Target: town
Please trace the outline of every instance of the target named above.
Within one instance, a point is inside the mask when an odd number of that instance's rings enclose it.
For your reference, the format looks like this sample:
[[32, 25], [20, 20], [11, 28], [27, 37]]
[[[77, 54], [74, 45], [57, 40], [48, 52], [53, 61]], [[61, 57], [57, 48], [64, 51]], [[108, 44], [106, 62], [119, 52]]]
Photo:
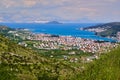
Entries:
[[53, 36], [49, 34], [34, 34], [33, 36], [29, 37], [29, 40], [35, 41], [39, 41], [38, 43], [34, 44], [33, 43], [33, 47], [40, 49], [50, 49], [48, 50], [55, 49], [59, 49], [66, 50], [75, 49], [82, 50], [84, 52], [98, 53], [102, 53], [109, 52], [111, 49], [116, 47], [117, 45], [117, 43], [105, 42], [99, 42], [94, 40], [79, 38], [80, 37], [65, 36]]
[[[42, 49], [53, 50], [57, 49], [64, 50], [70, 50], [74, 49], [81, 50], [84, 52], [97, 53], [103, 53], [108, 52], [113, 48], [117, 47], [118, 45], [118, 43], [116, 43], [105, 41], [100, 41], [89, 39], [80, 38], [80, 37], [64, 36], [54, 35], [41, 33], [37, 34], [33, 33], [28, 30], [24, 29], [20, 29], [13, 31], [9, 31], [8, 34], [12, 34], [13, 35], [12, 39], [13, 38], [16, 40], [19, 36], [19, 40], [20, 39], [22, 40], [18, 41], [18, 44], [27, 47], [28, 43], [27, 45], [26, 40], [29, 41], [31, 41], [33, 44], [31, 46], [38, 49]], [[119, 35], [120, 35], [118, 31], [117, 38], [119, 42]]]
[[[18, 40], [17, 43], [22, 46], [30, 48], [37, 49], [40, 54], [42, 54], [46, 56], [46, 55], [51, 58], [56, 58], [61, 57], [62, 60], [67, 60], [71, 62], [75, 62], [80, 61], [87, 62], [91, 61], [95, 59], [98, 59], [100, 55], [101, 54], [109, 52], [113, 49], [118, 47], [120, 45], [117, 43], [101, 41], [98, 41], [90, 39], [86, 39], [78, 37], [67, 36], [63, 36], [47, 34], [41, 33], [37, 34], [33, 33], [28, 30], [24, 29], [18, 29], [14, 31], [8, 31], [8, 34], [10, 34], [14, 36], [9, 38], [11, 38], [11, 39], [16, 41], [17, 40]], [[84, 54], [82, 55], [86, 55], [87, 52], [87, 56], [86, 57], [81, 56], [82, 52]], [[60, 52], [55, 52], [55, 50], [59, 51]]]

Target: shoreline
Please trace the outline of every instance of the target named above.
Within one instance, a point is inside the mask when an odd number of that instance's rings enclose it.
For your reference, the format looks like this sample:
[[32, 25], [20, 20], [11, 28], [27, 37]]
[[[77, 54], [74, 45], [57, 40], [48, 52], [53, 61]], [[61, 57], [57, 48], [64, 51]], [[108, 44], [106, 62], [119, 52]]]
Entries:
[[[71, 35], [65, 35], [53, 34], [47, 33], [43, 33], [39, 32], [41, 33], [37, 33], [31, 32], [34, 34], [45, 34], [53, 36], [62, 36], [67, 37], [80, 38], [90, 40], [96, 41], [109, 42], [119, 42], [117, 40], [110, 38], [99, 36], [95, 34], [93, 35], [73, 35], [75, 36]], [[90, 32], [90, 31], [89, 30], [89, 32]]]

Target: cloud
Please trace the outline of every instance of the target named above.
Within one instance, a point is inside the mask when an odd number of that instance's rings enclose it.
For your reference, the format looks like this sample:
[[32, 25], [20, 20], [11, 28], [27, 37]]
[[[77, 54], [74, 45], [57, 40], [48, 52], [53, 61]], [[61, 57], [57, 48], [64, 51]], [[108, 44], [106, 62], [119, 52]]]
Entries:
[[119, 17], [120, 11], [120, 4], [119, 6], [120, 0], [86, 0], [52, 0], [3, 0], [1, 1], [0, 2], [0, 16], [4, 17], [3, 18], [2, 20], [9, 21], [23, 21], [46, 20], [54, 20], [69, 21], [73, 21], [80, 22], [78, 21], [87, 22], [85, 21], [97, 22], [117, 20], [120, 21], [120, 15]]
[[4, 0], [0, 2], [0, 5], [6, 8], [8, 8], [13, 7], [16, 3], [14, 1], [10, 0], [11, 1], [7, 0]]
[[0, 16], [0, 22], [3, 22], [3, 17]]
[[37, 4], [37, 1], [33, 0], [24, 0], [23, 3], [25, 4], [22, 4], [28, 7], [31, 7]]

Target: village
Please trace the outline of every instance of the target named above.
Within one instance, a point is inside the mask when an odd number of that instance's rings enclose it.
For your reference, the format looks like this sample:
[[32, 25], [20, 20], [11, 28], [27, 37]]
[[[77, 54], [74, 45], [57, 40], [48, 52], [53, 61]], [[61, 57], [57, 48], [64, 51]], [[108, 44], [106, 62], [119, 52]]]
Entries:
[[61, 49], [66, 50], [75, 49], [82, 50], [84, 52], [98, 53], [102, 53], [109, 52], [111, 49], [116, 47], [117, 45], [117, 43], [105, 42], [98, 42], [93, 40], [80, 38], [79, 37], [65, 36], [52, 36], [49, 34], [35, 34], [34, 36], [30, 37], [29, 36], [29, 40], [34, 40], [39, 41], [39, 42], [33, 45], [35, 47], [39, 49], [50, 49], [48, 50], [55, 49]]

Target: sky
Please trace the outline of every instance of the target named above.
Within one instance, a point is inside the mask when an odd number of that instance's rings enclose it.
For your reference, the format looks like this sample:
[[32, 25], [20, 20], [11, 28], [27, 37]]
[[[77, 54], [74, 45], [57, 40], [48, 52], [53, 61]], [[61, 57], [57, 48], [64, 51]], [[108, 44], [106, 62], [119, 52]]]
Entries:
[[51, 21], [68, 22], [72, 22], [87, 23], [91, 23], [108, 22], [120, 22], [120, 0], [1, 0], [0, 3], [0, 22], [42, 22]]

